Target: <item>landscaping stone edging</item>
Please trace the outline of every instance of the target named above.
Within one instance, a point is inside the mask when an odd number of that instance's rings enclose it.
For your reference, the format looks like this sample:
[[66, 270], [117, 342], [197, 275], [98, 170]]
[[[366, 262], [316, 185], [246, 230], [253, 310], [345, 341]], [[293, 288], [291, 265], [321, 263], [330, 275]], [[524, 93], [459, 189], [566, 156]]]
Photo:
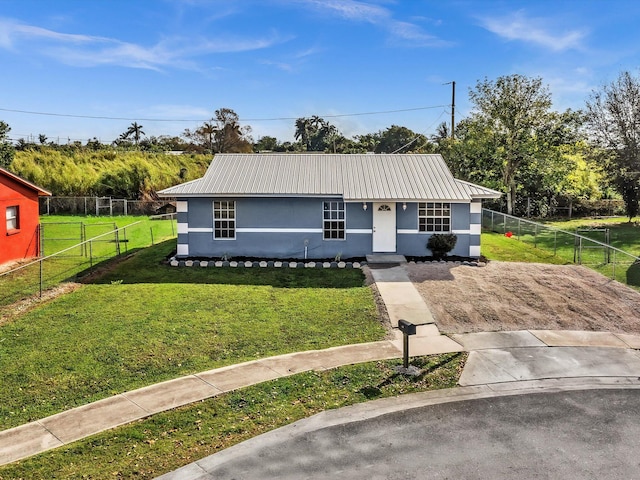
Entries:
[[[366, 261], [360, 262], [338, 262], [334, 261], [330, 262], [302, 261], [281, 261], [277, 260], [247, 261], [198, 260], [179, 260], [174, 257], [169, 260], [169, 266], [176, 267], [231, 268], [316, 268], [358, 269], [368, 265]], [[406, 262], [409, 264], [447, 264], [468, 266], [475, 267], [482, 267], [486, 266], [486, 262], [478, 261], [449, 261], [439, 260], [413, 261]]]

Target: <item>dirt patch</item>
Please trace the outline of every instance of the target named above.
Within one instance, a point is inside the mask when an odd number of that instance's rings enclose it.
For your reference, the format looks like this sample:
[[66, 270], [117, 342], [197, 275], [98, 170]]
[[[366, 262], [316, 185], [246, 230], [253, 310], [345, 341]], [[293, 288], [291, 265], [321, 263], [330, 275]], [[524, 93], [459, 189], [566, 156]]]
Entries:
[[429, 306], [439, 329], [444, 333], [537, 329], [550, 329], [600, 331], [640, 334], [640, 293], [624, 285], [609, 279], [585, 267], [560, 265], [490, 262], [484, 267], [473, 267], [451, 264], [407, 264], [406, 269], [411, 279]]
[[65, 282], [53, 288], [43, 291], [42, 296], [37, 295], [33, 295], [17, 302], [0, 308], [0, 325], [2, 325], [42, 304], [55, 298], [72, 292], [80, 288], [81, 284], [72, 282]]

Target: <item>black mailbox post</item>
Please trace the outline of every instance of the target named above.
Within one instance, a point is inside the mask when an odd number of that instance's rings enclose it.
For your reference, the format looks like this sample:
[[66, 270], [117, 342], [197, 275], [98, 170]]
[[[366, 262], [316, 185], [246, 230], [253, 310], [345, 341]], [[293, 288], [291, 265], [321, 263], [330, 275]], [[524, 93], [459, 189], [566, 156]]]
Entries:
[[416, 325], [403, 319], [398, 320], [398, 326], [401, 332], [403, 332], [403, 368], [406, 370], [409, 366], [409, 335], [416, 335]]

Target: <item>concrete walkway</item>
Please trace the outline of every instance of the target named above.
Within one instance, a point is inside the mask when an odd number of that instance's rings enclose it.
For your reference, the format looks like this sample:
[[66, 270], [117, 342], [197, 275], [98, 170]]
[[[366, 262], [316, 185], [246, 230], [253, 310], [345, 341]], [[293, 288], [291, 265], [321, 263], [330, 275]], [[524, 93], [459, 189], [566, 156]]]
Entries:
[[[471, 351], [459, 385], [472, 386], [497, 384], [524, 385], [529, 381], [569, 377], [604, 377], [620, 379], [640, 377], [640, 340], [639, 336], [593, 332], [528, 331], [483, 333], [456, 335], [451, 338], [441, 335], [434, 323], [430, 311], [401, 266], [371, 270], [379, 291], [387, 307], [393, 326], [402, 318], [418, 325], [417, 335], [410, 338], [410, 356], [417, 356], [464, 351]], [[402, 357], [402, 335], [391, 340], [282, 355], [195, 374], [121, 394], [11, 429], [0, 432], [0, 465], [16, 461], [154, 414], [244, 387], [310, 370], [324, 370], [344, 365]]]

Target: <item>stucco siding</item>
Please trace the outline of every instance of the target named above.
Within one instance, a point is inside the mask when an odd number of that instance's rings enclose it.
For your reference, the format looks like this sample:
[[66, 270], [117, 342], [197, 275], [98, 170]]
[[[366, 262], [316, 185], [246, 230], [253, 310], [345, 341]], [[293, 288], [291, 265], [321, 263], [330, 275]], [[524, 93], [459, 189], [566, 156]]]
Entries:
[[[372, 204], [368, 203], [365, 211], [360, 202], [345, 203], [346, 234], [344, 240], [324, 240], [323, 235], [323, 201], [340, 201], [340, 198], [317, 198], [235, 198], [236, 206], [235, 216], [236, 226], [234, 239], [214, 239], [213, 228], [213, 198], [193, 198], [185, 200], [186, 205], [178, 215], [178, 250], [183, 256], [220, 258], [224, 256], [237, 257], [294, 258], [325, 259], [339, 255], [343, 258], [362, 257], [372, 252], [372, 235], [373, 219]], [[418, 202], [409, 202], [405, 211], [401, 201], [396, 206], [397, 252], [409, 256], [430, 256], [426, 246], [430, 233], [418, 232]], [[452, 203], [452, 229], [458, 236], [458, 241], [452, 255], [469, 256], [471, 245], [479, 244], [479, 237], [469, 222], [471, 217], [480, 221], [479, 214], [469, 214], [469, 203]]]

